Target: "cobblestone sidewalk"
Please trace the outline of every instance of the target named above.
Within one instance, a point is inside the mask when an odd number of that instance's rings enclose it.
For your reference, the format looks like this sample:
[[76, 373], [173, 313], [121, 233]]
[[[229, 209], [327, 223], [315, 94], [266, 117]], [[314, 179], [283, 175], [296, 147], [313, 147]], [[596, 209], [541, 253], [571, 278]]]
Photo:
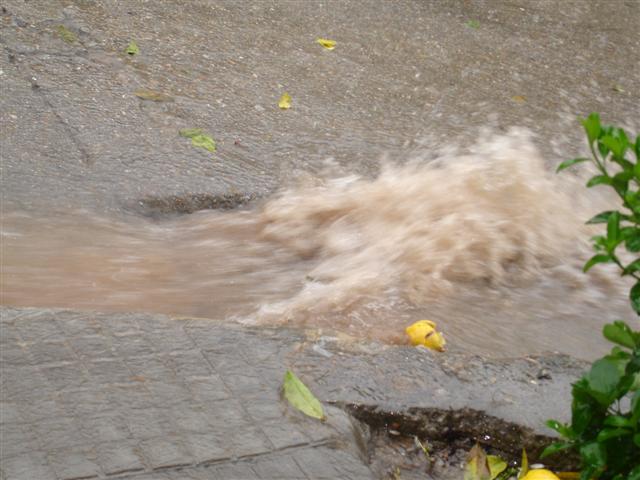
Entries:
[[0, 338], [1, 372], [1, 480], [57, 480], [116, 478], [136, 480], [185, 479], [364, 479], [373, 477], [350, 439], [350, 419], [338, 409], [332, 409], [326, 424], [305, 418], [285, 406], [278, 391], [296, 338], [273, 331], [245, 331], [202, 320], [173, 320], [163, 316], [120, 314], [107, 315], [28, 309], [2, 309]]

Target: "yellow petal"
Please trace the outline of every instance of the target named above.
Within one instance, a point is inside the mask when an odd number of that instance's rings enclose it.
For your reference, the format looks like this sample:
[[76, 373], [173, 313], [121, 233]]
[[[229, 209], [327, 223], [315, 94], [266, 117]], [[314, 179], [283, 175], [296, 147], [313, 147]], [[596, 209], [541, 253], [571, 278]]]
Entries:
[[428, 348], [440, 351], [444, 351], [444, 346], [446, 343], [443, 335], [435, 330], [436, 324], [429, 320], [418, 321], [406, 328], [406, 332], [409, 337], [411, 344], [414, 346], [422, 345]]
[[319, 38], [315, 41], [328, 50], [332, 50], [336, 47], [336, 42], [332, 40], [321, 38]]
[[285, 92], [280, 98], [280, 99], [278, 103], [279, 108], [284, 109], [289, 109], [291, 106], [292, 99], [290, 95], [289, 94]]

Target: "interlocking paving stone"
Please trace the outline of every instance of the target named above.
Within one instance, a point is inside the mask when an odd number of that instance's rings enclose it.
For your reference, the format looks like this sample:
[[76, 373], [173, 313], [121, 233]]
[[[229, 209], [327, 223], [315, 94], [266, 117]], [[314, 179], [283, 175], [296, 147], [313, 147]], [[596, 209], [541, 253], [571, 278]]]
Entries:
[[[54, 311], [46, 314], [37, 310], [3, 309], [2, 313], [3, 331], [14, 332], [15, 341], [27, 346], [15, 348], [3, 370], [2, 451], [2, 473], [7, 479], [32, 480], [119, 477], [135, 480], [162, 479], [166, 480], [212, 478], [234, 479], [307, 478], [293, 456], [277, 453], [281, 450], [309, 448], [310, 442], [327, 441], [337, 432], [332, 428], [290, 413], [280, 397], [279, 390], [285, 366], [279, 359], [288, 344], [250, 335], [206, 321], [177, 321], [161, 316], [143, 316], [138, 322], [133, 315], [96, 315], [65, 311]], [[255, 349], [237, 347], [248, 339], [255, 343]], [[198, 342], [211, 350], [203, 351]]]
[[96, 447], [97, 451], [97, 461], [106, 475], [113, 475], [128, 472], [142, 471], [146, 468], [141, 458], [141, 453], [140, 449], [135, 441], [120, 441], [112, 443], [101, 443]]
[[252, 468], [259, 478], [266, 479], [298, 479], [305, 478], [305, 475], [296, 462], [291, 456], [284, 456], [277, 458], [265, 458], [257, 459], [253, 465]]
[[86, 449], [64, 449], [57, 451], [51, 451], [48, 455], [48, 460], [59, 478], [67, 480], [86, 479], [95, 478], [101, 475], [101, 470], [95, 459], [95, 453]]
[[182, 437], [175, 435], [167, 436], [152, 438], [141, 442], [140, 447], [145, 458], [149, 461], [150, 465], [153, 469], [182, 466], [191, 464], [194, 459]]
[[96, 447], [98, 464], [102, 467], [102, 471], [107, 475], [115, 475], [128, 472], [139, 472], [144, 470], [145, 466], [142, 460], [142, 453], [136, 441], [119, 441], [112, 443], [101, 443]]
[[[299, 375], [322, 400], [372, 402], [395, 406], [409, 395], [417, 406], [438, 401], [428, 394], [437, 386], [455, 392], [464, 387], [475, 392], [474, 403], [495, 415], [510, 418], [522, 409], [491, 404], [491, 395], [471, 381], [487, 377], [482, 367], [518, 382], [519, 389], [513, 394], [519, 402], [533, 402], [545, 411], [535, 411], [534, 425], [562, 413], [542, 402], [548, 391], [567, 391], [580, 366], [561, 367], [547, 386], [528, 384], [525, 366], [514, 370], [500, 363], [463, 362], [464, 378], [458, 376], [461, 359], [451, 355], [439, 357], [413, 349], [389, 349], [376, 356], [345, 351], [327, 360], [299, 350], [299, 333], [252, 329], [205, 320], [178, 320], [163, 316], [133, 315], [97, 315], [67, 311], [0, 308], [3, 331], [19, 332], [21, 347], [15, 353], [29, 359], [29, 363], [14, 357], [15, 363], [1, 366], [3, 450], [0, 463], [3, 479], [30, 480], [68, 480], [82, 475], [115, 476], [126, 480], [233, 479], [267, 479], [278, 466], [283, 470], [277, 475], [314, 479], [329, 478], [356, 479], [373, 478], [365, 462], [358, 456], [355, 426], [343, 411], [326, 403], [328, 422], [320, 423], [301, 414], [284, 403], [279, 393], [284, 372], [293, 365]], [[126, 332], [117, 341], [139, 343], [142, 335], [150, 348], [126, 350], [128, 356], [112, 356], [106, 349], [88, 350], [68, 362], [63, 345], [72, 345], [73, 336], [104, 336], [107, 345], [115, 332]], [[56, 344], [55, 353], [32, 355], [31, 347], [38, 342]], [[425, 370], [429, 375], [411, 375], [411, 367]], [[458, 407], [466, 405], [457, 396], [449, 397]], [[171, 345], [171, 337], [176, 336], [177, 345]], [[152, 335], [155, 321], [159, 331]], [[157, 341], [162, 334], [170, 337]]]
[[2, 460], [1, 468], [6, 480], [57, 480], [53, 467], [48, 463], [46, 457], [43, 453], [36, 451]]

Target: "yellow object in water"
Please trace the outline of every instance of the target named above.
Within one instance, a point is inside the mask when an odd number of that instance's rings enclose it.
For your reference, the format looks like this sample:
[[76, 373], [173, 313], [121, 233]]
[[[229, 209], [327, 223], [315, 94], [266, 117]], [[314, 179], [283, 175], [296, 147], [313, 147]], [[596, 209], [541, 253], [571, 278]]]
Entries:
[[410, 339], [411, 344], [414, 346], [422, 345], [428, 348], [439, 351], [445, 351], [444, 347], [446, 343], [444, 337], [441, 333], [436, 331], [436, 324], [429, 320], [420, 320], [406, 328], [406, 332]]
[[282, 109], [289, 109], [291, 106], [292, 98], [289, 94], [285, 92], [280, 98], [278, 104], [279, 108]]
[[336, 41], [331, 40], [322, 38], [319, 38], [315, 41], [328, 50], [332, 50], [334, 49], [336, 45]]
[[559, 477], [552, 472], [548, 470], [544, 469], [535, 469], [533, 470], [529, 470], [525, 476], [520, 480], [560, 480]]

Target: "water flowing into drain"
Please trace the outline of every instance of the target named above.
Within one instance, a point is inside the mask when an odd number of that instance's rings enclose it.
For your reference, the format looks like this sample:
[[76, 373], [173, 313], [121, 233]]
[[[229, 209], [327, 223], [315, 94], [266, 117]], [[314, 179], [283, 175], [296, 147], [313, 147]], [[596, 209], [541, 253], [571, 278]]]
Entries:
[[609, 202], [567, 175], [558, 179], [545, 168], [542, 158], [525, 136], [516, 132], [480, 143], [470, 154], [446, 154], [433, 161], [416, 160], [400, 166], [386, 166], [375, 180], [346, 176], [320, 178], [282, 192], [253, 211], [201, 212], [160, 222], [99, 218], [82, 211], [59, 216], [35, 216], [20, 212], [6, 213], [3, 218], [2, 303], [8, 305], [50, 306], [100, 310], [147, 311], [239, 320], [248, 323], [284, 323], [343, 331], [354, 336], [399, 343], [407, 323], [425, 317], [437, 321], [454, 348], [506, 356], [554, 349], [589, 359], [604, 350], [595, 333], [607, 321], [631, 315], [625, 297], [626, 286], [611, 269], [598, 269], [588, 276], [581, 273], [581, 265], [590, 254], [588, 239], [593, 230], [583, 222]]

